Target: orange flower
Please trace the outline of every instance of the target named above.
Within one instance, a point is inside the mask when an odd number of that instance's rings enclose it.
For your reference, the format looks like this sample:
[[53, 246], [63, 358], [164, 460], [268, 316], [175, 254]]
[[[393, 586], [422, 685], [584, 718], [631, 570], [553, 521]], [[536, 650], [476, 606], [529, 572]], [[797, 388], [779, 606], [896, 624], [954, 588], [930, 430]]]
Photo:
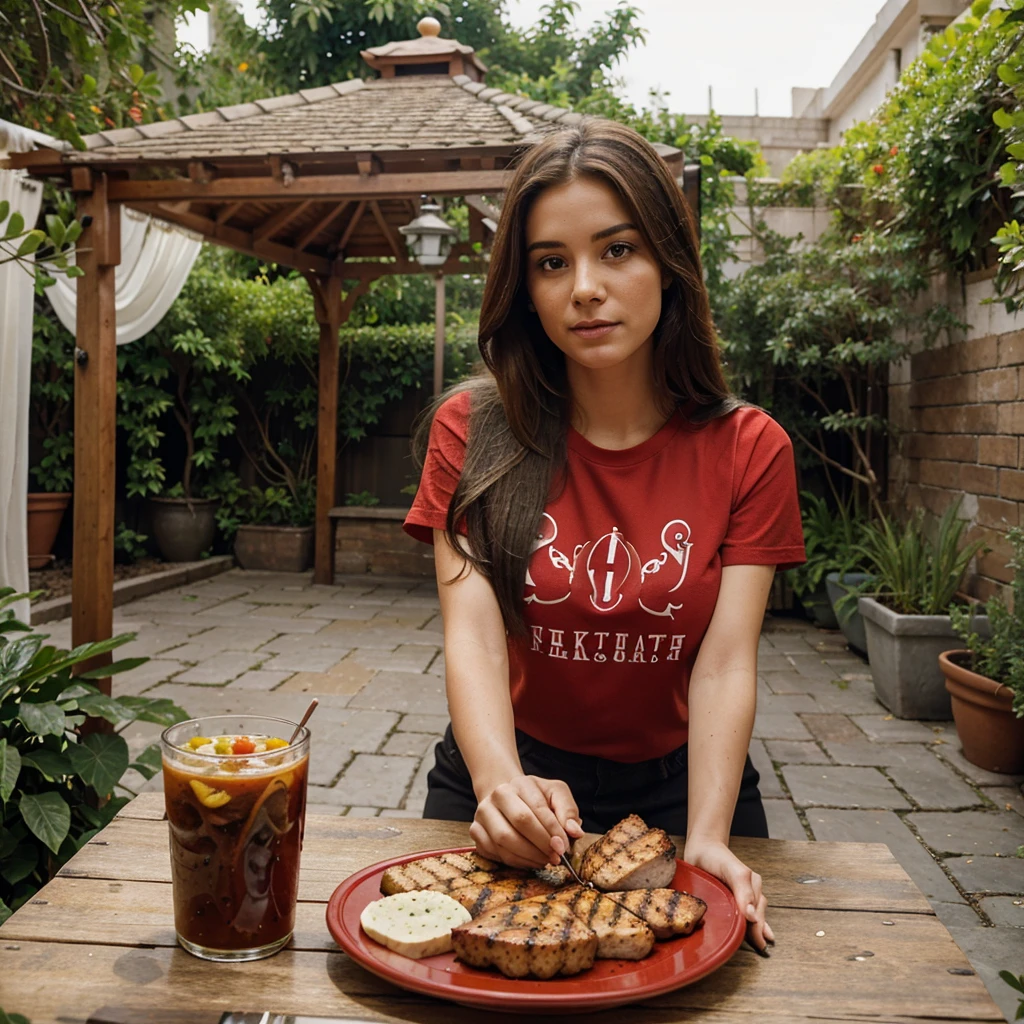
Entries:
[[890, 156], [896, 156], [899, 152], [899, 146], [893, 145], [890, 150]]
[[873, 165], [872, 169], [875, 174], [880, 175], [884, 174], [885, 170], [884, 165], [880, 164]]
[[861, 241], [863, 236], [860, 234], [856, 234], [852, 236], [851, 241], [855, 243]]
[[137, 123], [141, 123], [143, 118], [142, 111], [136, 106], [134, 106], [129, 109], [128, 113], [132, 120]]
[[237, 70], [241, 72], [246, 72], [249, 68], [248, 62], [243, 61], [237, 66]]
[[90, 105], [90, 109], [93, 113], [97, 114], [101, 114], [102, 112], [101, 108], [94, 104]]

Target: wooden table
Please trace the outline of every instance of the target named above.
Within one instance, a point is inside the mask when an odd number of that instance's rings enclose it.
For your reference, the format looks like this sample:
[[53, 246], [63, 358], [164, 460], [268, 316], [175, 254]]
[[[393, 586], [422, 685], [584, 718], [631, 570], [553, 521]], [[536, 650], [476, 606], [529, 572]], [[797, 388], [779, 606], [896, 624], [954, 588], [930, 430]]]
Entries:
[[[325, 905], [338, 883], [360, 867], [407, 852], [469, 845], [466, 825], [411, 819], [358, 819], [312, 816], [307, 819], [295, 937], [291, 946], [268, 960], [233, 965], [204, 962], [177, 948], [173, 928], [168, 841], [162, 794], [143, 794], [79, 852], [41, 892], [0, 927], [0, 1008], [27, 1015], [33, 1023], [85, 1021], [105, 1008], [95, 1019], [130, 1022], [207, 1024], [218, 1020], [218, 1011], [263, 1010], [365, 1021], [412, 1021], [421, 1024], [461, 1024], [485, 1019], [484, 1013], [400, 990], [364, 970], [337, 949], [325, 925]], [[845, 1020], [920, 1021], [1004, 1021], [983, 984], [919, 890], [884, 845], [736, 839], [735, 851], [763, 875], [777, 944], [770, 959], [758, 958], [745, 944], [726, 965], [698, 983], [641, 1004], [569, 1019], [644, 1024], [701, 1021], [742, 1024]]]

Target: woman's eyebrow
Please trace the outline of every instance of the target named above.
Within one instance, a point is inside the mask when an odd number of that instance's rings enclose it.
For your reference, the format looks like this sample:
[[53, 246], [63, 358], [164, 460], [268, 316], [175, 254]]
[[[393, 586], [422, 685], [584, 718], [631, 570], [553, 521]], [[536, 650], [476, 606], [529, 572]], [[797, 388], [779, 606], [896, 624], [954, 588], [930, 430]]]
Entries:
[[[617, 233], [627, 230], [638, 230], [634, 224], [630, 222], [625, 222], [602, 230], [591, 236], [591, 241], [597, 241]], [[528, 253], [538, 249], [545, 249], [566, 248], [565, 243], [558, 241], [540, 240], [532, 243], [527, 246], [526, 252]]]

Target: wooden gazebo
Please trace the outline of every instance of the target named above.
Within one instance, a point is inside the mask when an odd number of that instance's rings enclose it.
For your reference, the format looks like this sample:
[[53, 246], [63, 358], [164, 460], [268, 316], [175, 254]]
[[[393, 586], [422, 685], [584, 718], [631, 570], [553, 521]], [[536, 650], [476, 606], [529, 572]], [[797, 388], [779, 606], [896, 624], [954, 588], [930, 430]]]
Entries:
[[[409, 256], [399, 228], [417, 215], [420, 195], [468, 197], [471, 243], [456, 245], [440, 273], [482, 272], [486, 266], [474, 255], [473, 242], [486, 242], [487, 196], [501, 194], [510, 162], [522, 147], [559, 125], [579, 123], [583, 115], [486, 86], [486, 69], [468, 45], [438, 37], [438, 23], [424, 18], [420, 38], [363, 51], [362, 56], [380, 77], [353, 80], [170, 120], [86, 136], [86, 150], [43, 149], [11, 157], [11, 164], [39, 177], [62, 177], [78, 199], [78, 217], [88, 224], [79, 242], [78, 264], [85, 272], [78, 285], [75, 388], [75, 474], [72, 625], [73, 644], [104, 639], [112, 634], [116, 389], [114, 270], [120, 260], [118, 207], [122, 204], [186, 228], [215, 243], [302, 271], [311, 286], [320, 330], [315, 582], [333, 582], [334, 552], [329, 511], [335, 503], [336, 443], [339, 372], [339, 328], [368, 282], [383, 275], [424, 272]], [[683, 153], [670, 147], [658, 147], [682, 185]], [[696, 208], [697, 177], [685, 189]]]

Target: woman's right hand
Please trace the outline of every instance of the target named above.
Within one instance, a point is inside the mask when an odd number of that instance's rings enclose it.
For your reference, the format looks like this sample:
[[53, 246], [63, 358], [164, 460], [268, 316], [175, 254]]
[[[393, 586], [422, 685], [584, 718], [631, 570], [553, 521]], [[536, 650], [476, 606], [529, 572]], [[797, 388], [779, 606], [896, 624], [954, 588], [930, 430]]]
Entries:
[[470, 827], [470, 835], [482, 856], [514, 867], [535, 868], [558, 862], [560, 854], [568, 852], [572, 839], [583, 835], [577, 806], [568, 787], [564, 782], [522, 774], [495, 786], [480, 797], [474, 821]]

